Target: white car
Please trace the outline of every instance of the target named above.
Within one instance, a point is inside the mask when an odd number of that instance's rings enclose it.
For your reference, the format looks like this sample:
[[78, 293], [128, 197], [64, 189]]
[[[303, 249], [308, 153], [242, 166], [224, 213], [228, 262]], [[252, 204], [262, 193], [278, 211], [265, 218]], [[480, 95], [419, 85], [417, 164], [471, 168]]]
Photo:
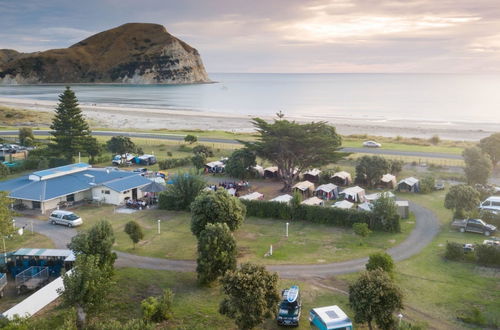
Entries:
[[78, 226], [83, 224], [83, 222], [81, 218], [72, 212], [68, 211], [60, 210], [56, 210], [51, 213], [51, 214], [49, 218], [50, 223], [54, 225], [58, 224], [65, 225], [69, 227], [73, 227]]
[[490, 196], [484, 201], [480, 204], [480, 210], [490, 212], [494, 214], [500, 214], [500, 196]]
[[381, 144], [374, 141], [367, 141], [363, 142], [363, 144], [364, 147], [369, 147], [378, 148], [382, 146]]

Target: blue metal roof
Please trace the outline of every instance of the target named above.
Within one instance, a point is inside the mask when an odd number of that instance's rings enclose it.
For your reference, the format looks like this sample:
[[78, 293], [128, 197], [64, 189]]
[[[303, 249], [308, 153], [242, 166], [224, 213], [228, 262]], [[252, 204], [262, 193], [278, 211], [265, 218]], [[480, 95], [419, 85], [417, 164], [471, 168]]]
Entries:
[[34, 172], [32, 174], [41, 177], [43, 177], [56, 174], [63, 175], [64, 175], [64, 173], [82, 169], [86, 169], [90, 167], [87, 163], [74, 163], [76, 164], [71, 164], [53, 168]]
[[118, 170], [110, 170], [102, 168], [89, 168], [86, 170], [55, 177], [40, 181], [35, 181], [29, 180], [29, 176], [25, 176], [7, 181], [0, 182], [0, 191], [8, 191], [11, 198], [27, 200], [41, 201], [50, 200], [59, 197], [90, 189], [95, 186], [103, 185], [117, 191], [122, 191], [134, 188], [150, 183], [150, 181], [139, 174], [131, 172]]

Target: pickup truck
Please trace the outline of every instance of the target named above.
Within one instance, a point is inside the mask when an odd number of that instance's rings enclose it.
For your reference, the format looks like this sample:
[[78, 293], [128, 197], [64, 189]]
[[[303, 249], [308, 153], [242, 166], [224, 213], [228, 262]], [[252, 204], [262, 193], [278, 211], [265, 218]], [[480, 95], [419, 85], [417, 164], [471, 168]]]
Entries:
[[452, 222], [451, 227], [460, 230], [460, 232], [471, 232], [483, 234], [486, 236], [490, 236], [494, 232], [496, 231], [496, 227], [490, 224], [485, 223], [483, 220], [477, 219], [467, 219], [463, 220], [456, 220]]

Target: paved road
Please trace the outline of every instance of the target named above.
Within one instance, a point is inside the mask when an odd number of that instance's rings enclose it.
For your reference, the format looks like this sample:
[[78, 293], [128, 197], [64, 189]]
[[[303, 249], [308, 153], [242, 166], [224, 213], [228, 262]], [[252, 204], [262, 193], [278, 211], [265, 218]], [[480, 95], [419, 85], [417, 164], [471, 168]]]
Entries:
[[[341, 151], [352, 153], [381, 154], [402, 156], [406, 156], [426, 158], [455, 159], [462, 159], [464, 158], [460, 155], [445, 153], [418, 152], [412, 151], [407, 151], [391, 150], [380, 148], [343, 148]], [[101, 131], [93, 131], [92, 134], [96, 136], [107, 136], [124, 135], [132, 137], [136, 137], [152, 139], [158, 139], [180, 141], [184, 141], [184, 135], [170, 134], [145, 133], [131, 132]], [[214, 143], [229, 143], [238, 144], [238, 140], [215, 138], [209, 138], [201, 137], [197, 140], [201, 142]], [[0, 135], [17, 135], [19, 131], [11, 130], [4, 131], [0, 131]], [[50, 132], [47, 130], [35, 130], [34, 135], [45, 136]]]
[[[395, 261], [400, 261], [417, 254], [432, 241], [439, 231], [439, 222], [435, 215], [428, 209], [412, 203], [411, 210], [415, 215], [416, 219], [416, 227], [404, 242], [386, 251], [393, 257]], [[363, 269], [368, 259], [366, 257], [343, 262], [309, 265], [271, 265], [266, 267], [270, 270], [278, 272], [281, 277], [290, 278], [324, 277], [329, 276], [350, 273], [359, 271]], [[130, 267], [147, 269], [181, 271], [195, 271], [196, 266], [195, 261], [187, 260], [174, 260], [139, 256], [121, 252], [117, 252], [118, 258], [115, 264], [118, 267]], [[67, 244], [76, 233], [76, 230], [60, 226], [54, 226], [45, 221], [35, 220], [19, 217], [16, 220], [16, 225], [21, 226], [33, 221], [35, 231], [47, 236], [54, 241], [57, 248], [65, 248]]]

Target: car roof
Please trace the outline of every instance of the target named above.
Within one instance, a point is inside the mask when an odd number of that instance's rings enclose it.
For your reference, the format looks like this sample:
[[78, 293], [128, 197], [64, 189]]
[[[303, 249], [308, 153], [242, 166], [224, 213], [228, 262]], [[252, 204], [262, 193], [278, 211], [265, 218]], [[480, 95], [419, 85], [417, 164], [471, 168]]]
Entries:
[[491, 196], [489, 197], [484, 201], [500, 201], [500, 196]]
[[70, 211], [60, 210], [56, 210], [52, 212], [52, 214], [56, 213], [65, 215], [74, 214], [74, 213]]

